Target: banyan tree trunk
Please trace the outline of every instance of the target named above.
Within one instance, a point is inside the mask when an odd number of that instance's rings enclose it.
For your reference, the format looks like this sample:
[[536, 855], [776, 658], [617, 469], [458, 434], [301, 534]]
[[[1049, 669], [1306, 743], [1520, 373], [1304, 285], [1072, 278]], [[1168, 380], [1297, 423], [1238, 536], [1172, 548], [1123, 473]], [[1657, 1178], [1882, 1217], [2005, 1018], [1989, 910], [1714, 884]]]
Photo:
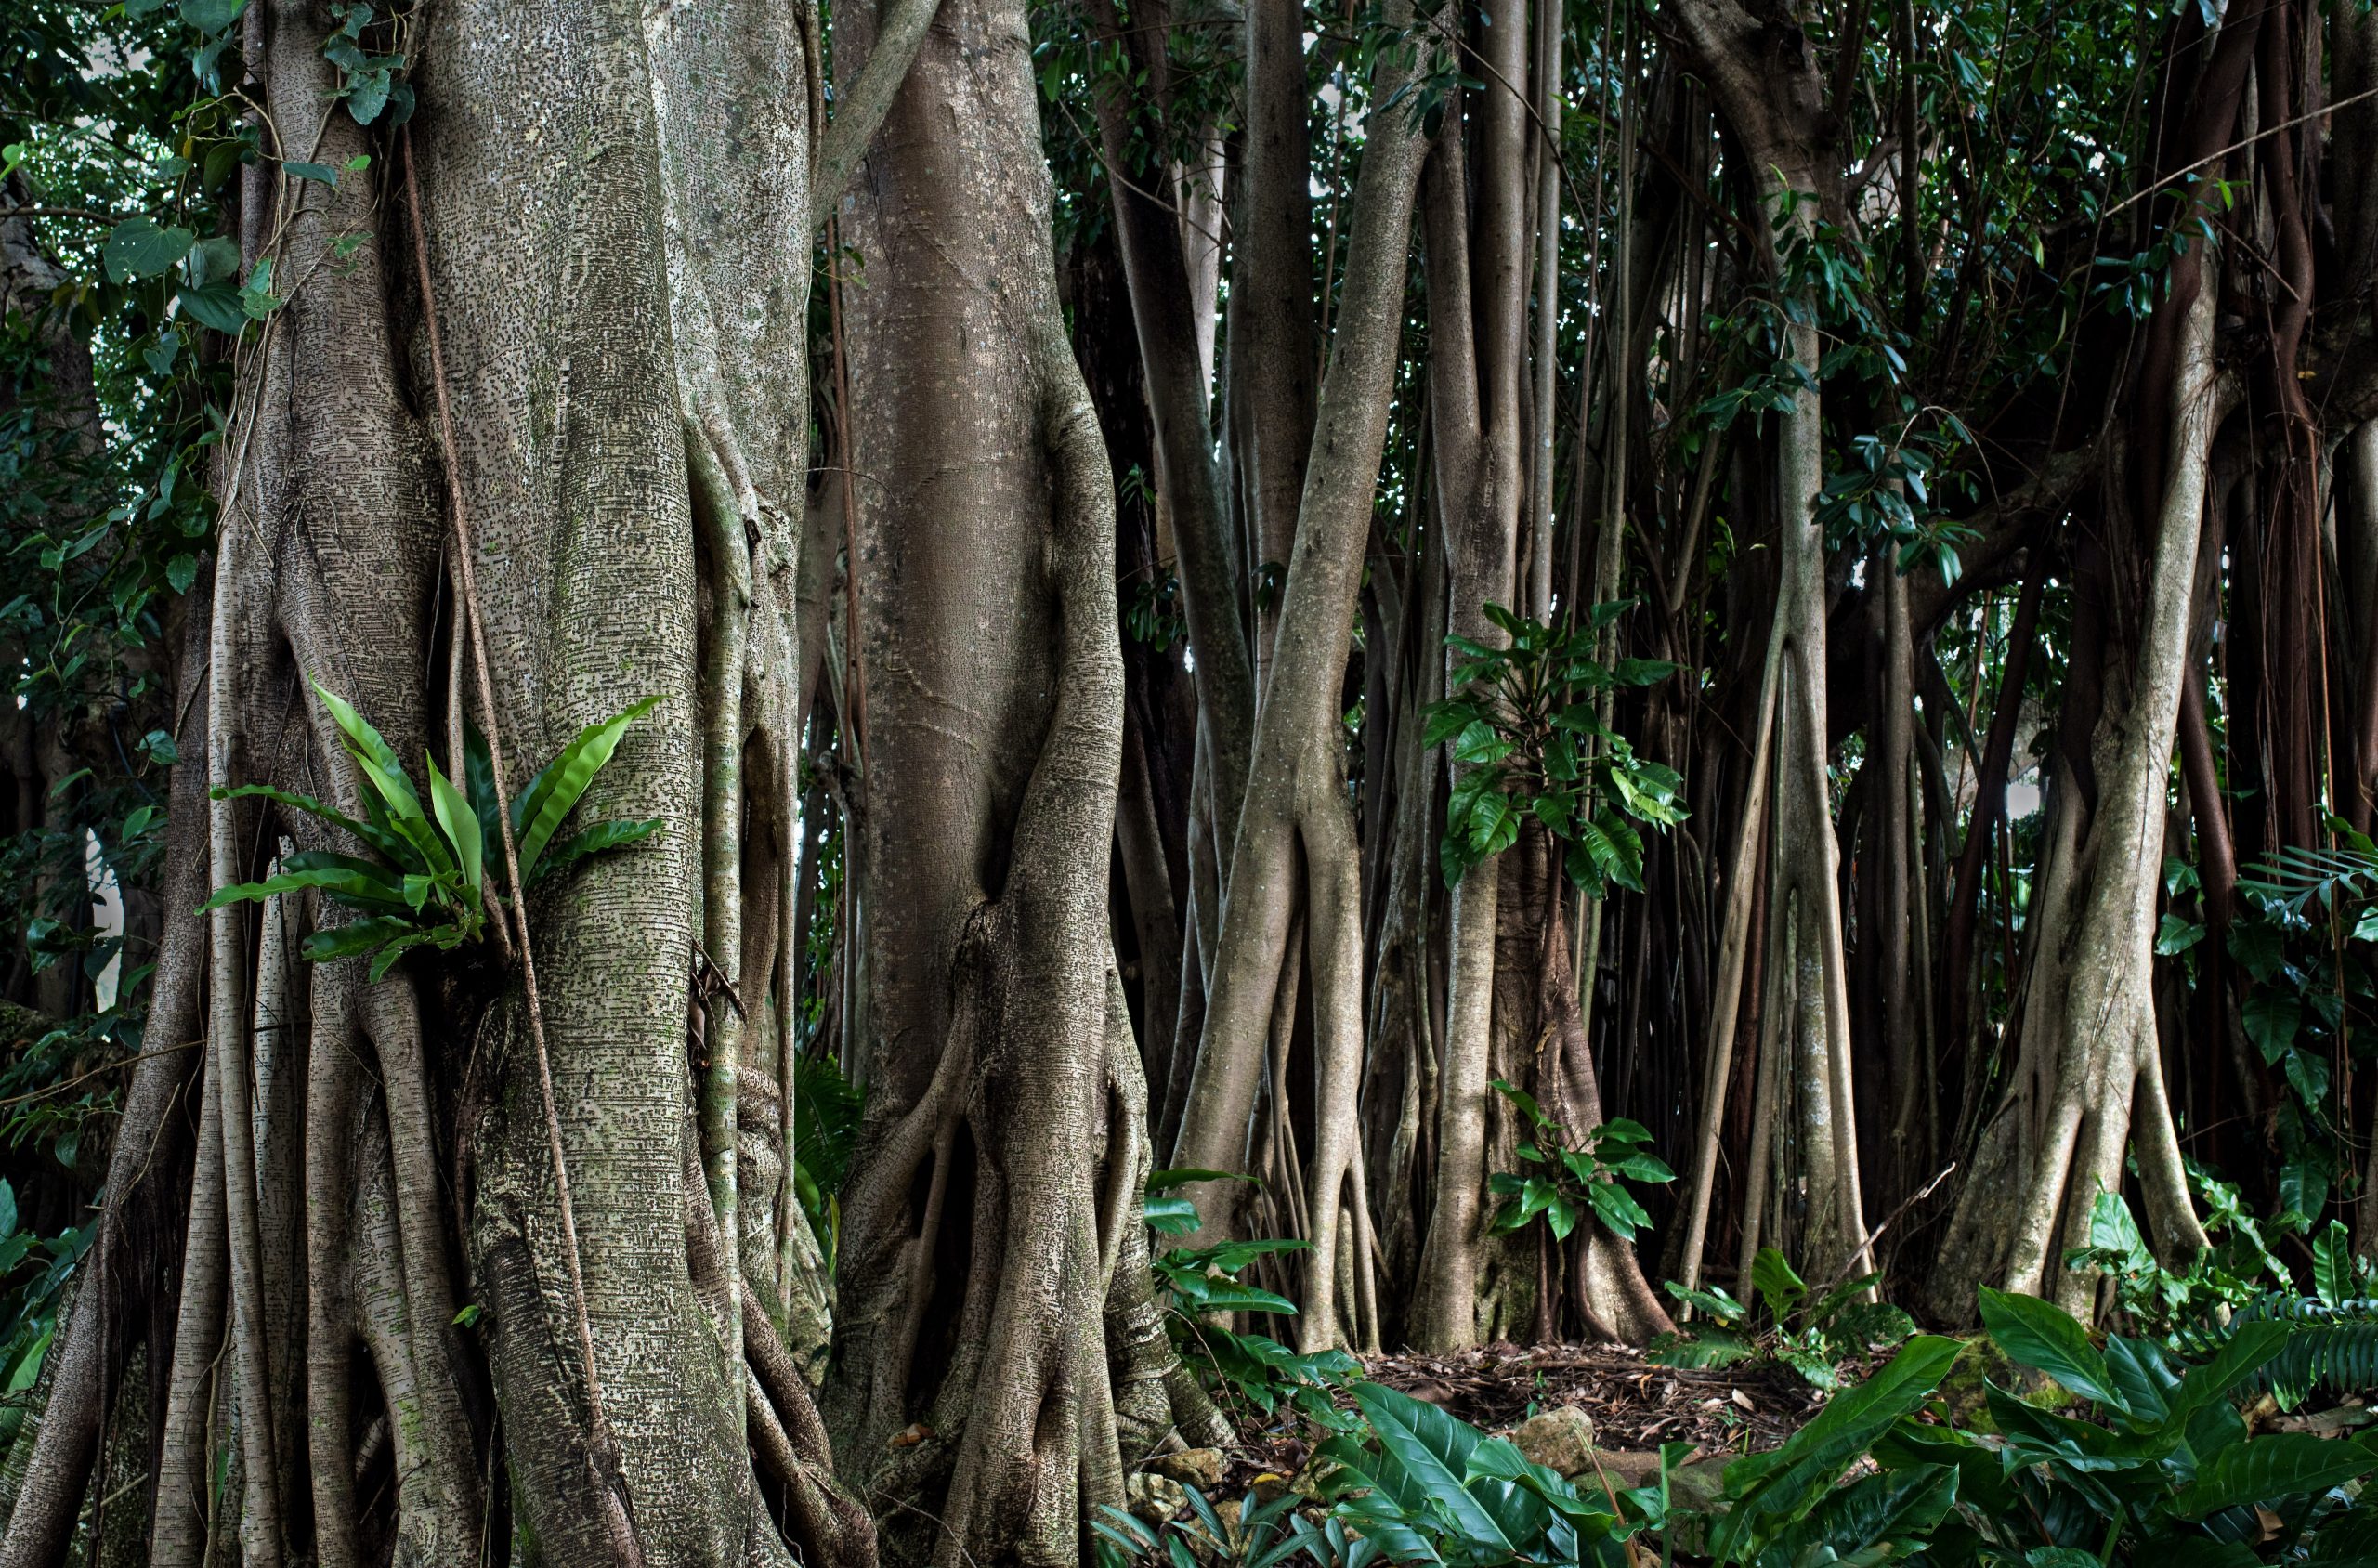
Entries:
[[1109, 942], [1107, 896], [1124, 699], [1114, 587], [1114, 503], [1105, 450], [1058, 309], [1034, 81], [1022, 0], [953, 0], [924, 48], [860, 175], [842, 234], [867, 260], [869, 287], [844, 294], [853, 393], [850, 462], [858, 474], [858, 653], [868, 696], [861, 807], [865, 963], [868, 1117], [844, 1203], [837, 1352], [824, 1398], [843, 1470], [875, 1503], [892, 1561], [1072, 1563], [1097, 1507], [1121, 1503], [1123, 1471], [1202, 1407], [1176, 1368], [1152, 1296], [1140, 1196], [1149, 1165], [1145, 1085]]

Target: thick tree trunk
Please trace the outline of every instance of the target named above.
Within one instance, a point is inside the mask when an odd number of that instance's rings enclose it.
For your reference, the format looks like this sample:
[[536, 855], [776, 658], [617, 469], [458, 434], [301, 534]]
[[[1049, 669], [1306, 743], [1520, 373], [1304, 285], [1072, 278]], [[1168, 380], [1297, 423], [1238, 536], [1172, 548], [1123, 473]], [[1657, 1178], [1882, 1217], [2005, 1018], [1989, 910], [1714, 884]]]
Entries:
[[1122, 1469], [1170, 1437], [1169, 1352], [1150, 1301], [1139, 1196], [1148, 1168], [1144, 1086], [1109, 947], [1106, 904], [1124, 699], [1114, 590], [1114, 503], [1104, 448], [1058, 310], [1035, 89], [1021, 0], [958, 0], [936, 25], [862, 171], [843, 234], [865, 259], [870, 286], [847, 297], [853, 467], [865, 475], [855, 563], [869, 696], [863, 862], [872, 888], [854, 940], [866, 952], [869, 1101], [860, 1153], [843, 1202], [843, 1305], [825, 1405], [845, 1471], [876, 1503], [893, 1561], [1073, 1563], [1095, 1508], [1121, 1502]]

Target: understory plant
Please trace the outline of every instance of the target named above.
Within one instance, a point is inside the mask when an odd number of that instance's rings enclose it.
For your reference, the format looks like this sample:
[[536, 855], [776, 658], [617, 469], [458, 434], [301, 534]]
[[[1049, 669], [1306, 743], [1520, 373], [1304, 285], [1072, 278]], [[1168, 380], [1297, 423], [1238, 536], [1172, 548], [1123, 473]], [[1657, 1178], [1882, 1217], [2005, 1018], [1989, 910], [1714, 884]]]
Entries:
[[1621, 1178], [1657, 1183], [1674, 1181], [1674, 1170], [1647, 1149], [1653, 1134], [1642, 1124], [1624, 1118], [1611, 1118], [1577, 1138], [1542, 1109], [1536, 1099], [1499, 1078], [1492, 1084], [1533, 1124], [1535, 1138], [1517, 1146], [1518, 1159], [1535, 1169], [1527, 1173], [1496, 1172], [1489, 1177], [1489, 1189], [1503, 1199], [1491, 1224], [1497, 1233], [1518, 1231], [1541, 1219], [1557, 1240], [1565, 1240], [1589, 1211], [1620, 1239], [1631, 1242], [1652, 1219]]
[[1594, 656], [1603, 630], [1631, 608], [1631, 600], [1599, 605], [1583, 621], [1555, 627], [1488, 603], [1483, 612], [1510, 641], [1496, 648], [1457, 635], [1445, 640], [1459, 660], [1448, 673], [1449, 697], [1427, 709], [1424, 745], [1451, 744], [1454, 762], [1466, 766], [1452, 785], [1440, 858], [1447, 886], [1517, 842], [1522, 824], [1533, 817], [1562, 845], [1568, 875], [1576, 885], [1597, 898], [1614, 885], [1640, 892], [1643, 845], [1637, 823], [1665, 829], [1683, 820], [1679, 775], [1666, 765], [1641, 758], [1604, 718], [1607, 697], [1617, 688], [1649, 686], [1677, 673], [1673, 662], [1630, 657], [1607, 665]]
[[[283, 857], [267, 880], [219, 888], [201, 910], [311, 889], [358, 917], [346, 924], [320, 927], [305, 938], [301, 955], [315, 962], [371, 953], [370, 978], [376, 983], [405, 952], [420, 946], [449, 951], [484, 939], [489, 913], [500, 896], [486, 873], [489, 855], [501, 858], [503, 826], [490, 751], [477, 730], [466, 730], [462, 784], [456, 784], [426, 755], [427, 804], [381, 734], [347, 702], [315, 683], [314, 688], [364, 782], [364, 819], [358, 820], [314, 798], [261, 784], [214, 791], [216, 798], [258, 797], [339, 828], [371, 852], [361, 856], [328, 850], [297, 851]], [[617, 747], [628, 725], [660, 701], [653, 696], [581, 730], [509, 802], [509, 824], [523, 884], [532, 887], [593, 855], [640, 842], [660, 830], [660, 819], [601, 821], [556, 841], [556, 834]]]
[[1750, 1305], [1715, 1286], [1687, 1289], [1671, 1281], [1665, 1286], [1670, 1296], [1700, 1315], [1690, 1330], [1663, 1336], [1650, 1347], [1646, 1357], [1656, 1364], [1682, 1367], [1722, 1366], [1763, 1359], [1786, 1365], [1815, 1388], [1830, 1391], [1840, 1387], [1840, 1364], [1854, 1357], [1906, 1341], [1915, 1329], [1912, 1319], [1900, 1308], [1866, 1298], [1880, 1277], [1876, 1273], [1845, 1279], [1814, 1295], [1778, 1248], [1761, 1248], [1754, 1258], [1751, 1281], [1762, 1321], [1755, 1324]]
[[2308, 1339], [2303, 1322], [2267, 1317], [2242, 1321], [2212, 1354], [2193, 1365], [2149, 1340], [2113, 1336], [2100, 1348], [2079, 1323], [2047, 1301], [1983, 1290], [1980, 1310], [1992, 1339], [2013, 1365], [2061, 1385], [2071, 1403], [2054, 1412], [1993, 1381], [1985, 1385], [1993, 1432], [1960, 1430], [1935, 1392], [1966, 1347], [1954, 1338], [1914, 1336], [1864, 1382], [1841, 1391], [1778, 1448], [1731, 1461], [1709, 1509], [1672, 1507], [1668, 1478], [1685, 1446], [1664, 1447], [1656, 1477], [1637, 1488], [1580, 1488], [1440, 1408], [1374, 1382], [1354, 1385], [1361, 1427], [1321, 1444], [1302, 1492], [1242, 1505], [1236, 1525], [1193, 1496], [1188, 1521], [1147, 1522], [1119, 1514], [1100, 1529], [1102, 1560], [1269, 1568], [1302, 1553], [1326, 1568], [1377, 1560], [1471, 1568], [1528, 1563], [1641, 1568], [1681, 1553], [1757, 1568], [1870, 1567], [1919, 1554], [1948, 1568], [2254, 1568], [2265, 1563], [2341, 1568], [2378, 1558], [2378, 1515], [2360, 1492], [2378, 1462], [2378, 1440], [2251, 1432], [2240, 1409]]
[[[1306, 1250], [1309, 1241], [1261, 1237], [1195, 1248], [1169, 1248], [1156, 1252], [1151, 1262], [1167, 1300], [1166, 1323], [1177, 1354], [1218, 1395], [1273, 1419], [1284, 1407], [1323, 1431], [1342, 1431], [1353, 1424], [1334, 1395], [1361, 1374], [1361, 1363], [1340, 1348], [1300, 1353], [1261, 1333], [1235, 1330], [1228, 1325], [1239, 1313], [1295, 1316], [1297, 1303], [1239, 1277], [1258, 1259]], [[1253, 1179], [1209, 1169], [1178, 1169], [1152, 1172], [1143, 1199], [1145, 1222], [1161, 1236], [1179, 1236], [1196, 1232], [1200, 1222], [1196, 1208], [1182, 1188], [1202, 1181]]]

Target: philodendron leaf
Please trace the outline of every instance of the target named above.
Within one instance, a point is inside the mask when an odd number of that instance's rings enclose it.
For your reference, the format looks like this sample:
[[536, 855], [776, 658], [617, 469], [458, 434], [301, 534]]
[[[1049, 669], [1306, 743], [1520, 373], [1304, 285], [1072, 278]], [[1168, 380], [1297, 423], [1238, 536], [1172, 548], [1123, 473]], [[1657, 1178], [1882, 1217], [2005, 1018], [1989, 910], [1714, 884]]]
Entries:
[[611, 718], [583, 728], [529, 784], [512, 808], [520, 873], [524, 880], [533, 880], [538, 859], [601, 768], [609, 761], [628, 725], [661, 700], [658, 695], [643, 699]]
[[2051, 1303], [2034, 1297], [2001, 1292], [1983, 1286], [1979, 1291], [1979, 1314], [1993, 1341], [2016, 1363], [2046, 1374], [2072, 1392], [2128, 1414], [2131, 1409], [2105, 1363], [2078, 1322]]

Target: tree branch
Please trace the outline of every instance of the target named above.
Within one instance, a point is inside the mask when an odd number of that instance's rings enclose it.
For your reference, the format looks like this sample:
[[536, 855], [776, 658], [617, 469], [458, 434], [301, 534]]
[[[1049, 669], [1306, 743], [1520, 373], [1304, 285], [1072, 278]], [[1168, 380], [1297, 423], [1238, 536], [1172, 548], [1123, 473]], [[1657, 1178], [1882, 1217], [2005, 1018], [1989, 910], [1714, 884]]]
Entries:
[[881, 126], [938, 11], [939, 0], [894, 0], [886, 10], [874, 46], [847, 91], [838, 95], [839, 110], [829, 125], [813, 128], [818, 151], [810, 195], [812, 229], [830, 212], [846, 185], [856, 163]]

